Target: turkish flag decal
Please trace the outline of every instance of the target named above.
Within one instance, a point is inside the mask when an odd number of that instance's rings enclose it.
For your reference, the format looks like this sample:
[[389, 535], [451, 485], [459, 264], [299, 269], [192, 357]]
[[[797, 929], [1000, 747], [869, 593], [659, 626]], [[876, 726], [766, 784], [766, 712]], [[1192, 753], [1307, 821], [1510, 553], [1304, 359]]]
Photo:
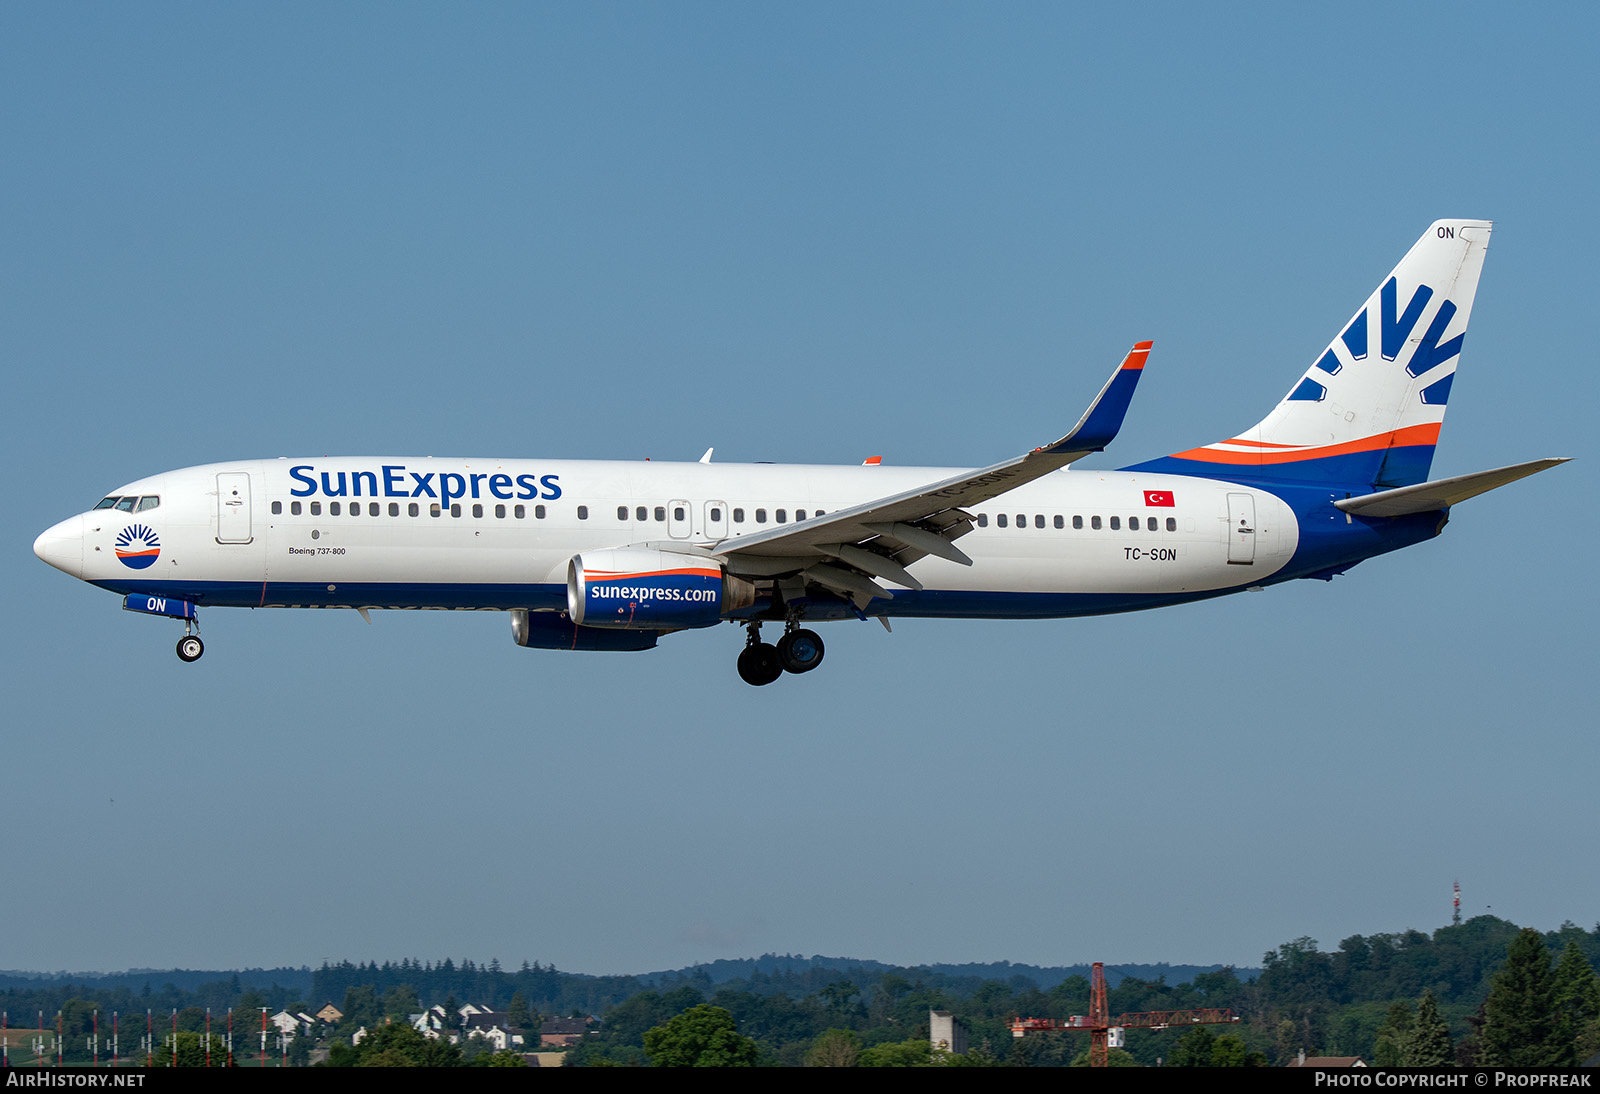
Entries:
[[1175, 498], [1173, 493], [1169, 491], [1144, 491], [1145, 505], [1149, 507], [1175, 507]]

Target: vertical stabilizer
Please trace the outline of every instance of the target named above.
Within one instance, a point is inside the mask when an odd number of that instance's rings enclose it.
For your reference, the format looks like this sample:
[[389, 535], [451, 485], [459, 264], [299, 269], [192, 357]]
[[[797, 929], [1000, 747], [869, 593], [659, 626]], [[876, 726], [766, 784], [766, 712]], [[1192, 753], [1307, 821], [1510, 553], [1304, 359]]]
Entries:
[[1428, 229], [1266, 418], [1238, 436], [1136, 466], [1140, 470], [1387, 488], [1421, 483], [1427, 477], [1468, 323], [1492, 227], [1490, 221], [1440, 220]]

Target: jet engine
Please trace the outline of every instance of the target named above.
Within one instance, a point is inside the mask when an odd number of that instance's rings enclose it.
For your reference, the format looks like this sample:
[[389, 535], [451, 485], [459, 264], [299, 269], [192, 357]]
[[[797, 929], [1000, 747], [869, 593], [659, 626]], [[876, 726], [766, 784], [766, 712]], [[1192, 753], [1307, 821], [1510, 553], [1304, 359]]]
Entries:
[[753, 605], [756, 593], [754, 584], [726, 573], [720, 561], [710, 557], [642, 548], [623, 548], [588, 552], [573, 557], [568, 564], [568, 610], [574, 622], [585, 627], [659, 631], [705, 627], [717, 623], [729, 613]]

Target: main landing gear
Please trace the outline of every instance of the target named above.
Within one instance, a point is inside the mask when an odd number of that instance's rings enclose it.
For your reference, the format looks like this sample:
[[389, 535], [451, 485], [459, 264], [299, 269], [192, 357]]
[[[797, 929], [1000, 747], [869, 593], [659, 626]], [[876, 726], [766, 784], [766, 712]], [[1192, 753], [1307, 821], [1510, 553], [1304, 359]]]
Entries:
[[784, 672], [795, 674], [809, 672], [823, 661], [825, 649], [822, 639], [815, 632], [798, 627], [798, 620], [791, 619], [776, 646], [760, 641], [760, 621], [753, 621], [749, 624], [747, 642], [737, 661], [738, 674], [747, 684], [762, 686], [775, 682]]

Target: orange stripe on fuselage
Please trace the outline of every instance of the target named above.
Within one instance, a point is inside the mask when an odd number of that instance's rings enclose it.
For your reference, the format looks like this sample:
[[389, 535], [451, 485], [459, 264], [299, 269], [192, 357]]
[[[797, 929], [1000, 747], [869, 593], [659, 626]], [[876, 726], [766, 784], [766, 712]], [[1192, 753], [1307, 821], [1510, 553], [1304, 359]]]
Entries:
[[1288, 451], [1229, 452], [1208, 448], [1199, 448], [1174, 454], [1171, 458], [1232, 465], [1275, 464], [1296, 462], [1364, 452], [1377, 451], [1393, 447], [1436, 445], [1440, 427], [1439, 423], [1428, 423], [1339, 444], [1301, 448]]
[[622, 573], [595, 571], [584, 571], [584, 577], [589, 582], [607, 582], [631, 580], [653, 577], [678, 576], [690, 576], [710, 578], [721, 578], [720, 570], [708, 569], [689, 569], [685, 568], [665, 571]]

